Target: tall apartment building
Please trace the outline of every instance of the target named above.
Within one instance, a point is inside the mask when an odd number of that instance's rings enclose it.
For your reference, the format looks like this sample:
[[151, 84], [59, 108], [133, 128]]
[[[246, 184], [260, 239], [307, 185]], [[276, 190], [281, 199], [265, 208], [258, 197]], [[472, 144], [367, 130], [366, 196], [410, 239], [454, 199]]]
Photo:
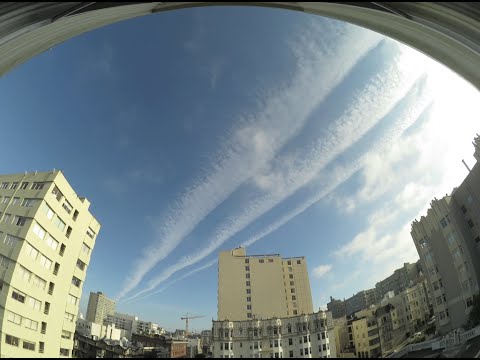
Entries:
[[421, 260], [422, 266], [425, 271], [432, 296], [437, 328], [442, 334], [466, 324], [472, 305], [473, 295], [478, 294], [479, 290], [480, 268], [480, 139], [478, 135], [474, 142], [476, 163], [460, 186], [454, 189], [451, 196], [446, 196], [441, 199], [434, 199], [426, 216], [422, 216], [420, 221], [415, 220], [412, 224], [411, 234]]
[[274, 358], [330, 358], [330, 343], [326, 315], [323, 311], [307, 315], [301, 315], [285, 318], [275, 318], [264, 320], [255, 319], [239, 321], [213, 321], [213, 354], [214, 358], [263, 358], [267, 357]]
[[103, 323], [107, 325], [113, 325], [117, 328], [128, 332], [130, 337], [133, 334], [152, 334], [163, 335], [165, 330], [158, 325], [152, 322], [139, 320], [138, 316], [132, 315], [124, 314], [116, 312], [115, 313], [107, 315]]
[[334, 298], [330, 296], [330, 302], [327, 303], [327, 309], [332, 313], [332, 317], [335, 319], [345, 317], [346, 313], [345, 308], [345, 302], [341, 300], [335, 299]]
[[95, 293], [91, 292], [89, 298], [86, 317], [87, 321], [99, 324], [103, 324], [106, 319], [108, 315], [114, 315], [116, 308], [116, 304], [114, 300], [110, 299], [101, 292]]
[[73, 337], [82, 289], [94, 244], [101, 226], [89, 211], [89, 200], [77, 195], [67, 181], [61, 171], [0, 176], [0, 320], [1, 328], [0, 357], [71, 357], [73, 347]]
[[350, 316], [359, 311], [366, 309], [372, 305], [375, 305], [377, 302], [375, 289], [370, 289], [366, 290], [363, 290], [353, 295], [349, 298], [345, 300], [345, 306], [346, 316]]
[[306, 261], [305, 257], [289, 258], [282, 259], [279, 254], [271, 255], [264, 255], [246, 256], [246, 250], [242, 247], [219, 253], [218, 270], [218, 320], [246, 320], [256, 318], [286, 317], [313, 313], [312, 299]]

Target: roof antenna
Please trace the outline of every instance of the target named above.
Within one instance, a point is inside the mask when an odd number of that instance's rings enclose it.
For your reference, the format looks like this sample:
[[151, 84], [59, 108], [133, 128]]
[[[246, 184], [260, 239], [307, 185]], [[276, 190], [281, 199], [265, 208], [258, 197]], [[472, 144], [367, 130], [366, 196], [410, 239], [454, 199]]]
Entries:
[[465, 166], [470, 173], [471, 171], [471, 170], [466, 163], [464, 159], [462, 159], [462, 161]]
[[35, 170], [35, 175], [37, 175], [37, 170]]

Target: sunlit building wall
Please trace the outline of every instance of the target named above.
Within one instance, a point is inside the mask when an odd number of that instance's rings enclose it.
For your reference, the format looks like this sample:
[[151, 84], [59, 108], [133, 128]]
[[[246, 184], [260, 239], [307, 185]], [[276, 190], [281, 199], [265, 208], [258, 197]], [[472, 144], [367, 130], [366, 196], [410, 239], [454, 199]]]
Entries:
[[95, 241], [101, 226], [89, 211], [89, 200], [78, 196], [69, 184], [61, 171], [0, 176], [0, 320], [1, 328], [0, 357], [72, 357], [73, 338], [82, 290]]
[[116, 309], [116, 305], [114, 300], [110, 299], [101, 292], [95, 293], [91, 292], [89, 298], [88, 306], [87, 309], [86, 320], [95, 323], [99, 324], [103, 324], [106, 319], [108, 315], [113, 315]]
[[412, 224], [411, 234], [418, 252], [430, 289], [434, 310], [437, 328], [441, 333], [445, 333], [456, 328], [463, 326], [467, 321], [473, 302], [473, 295], [479, 293], [480, 264], [480, 139], [477, 135], [474, 142], [476, 163], [460, 186], [454, 190], [450, 196], [446, 196], [441, 199], [434, 199], [426, 216], [422, 216], [419, 221], [415, 220]]
[[282, 259], [279, 254], [247, 256], [244, 247], [219, 253], [218, 282], [218, 320], [242, 320], [293, 316], [313, 313], [313, 308], [306, 259], [303, 257]]

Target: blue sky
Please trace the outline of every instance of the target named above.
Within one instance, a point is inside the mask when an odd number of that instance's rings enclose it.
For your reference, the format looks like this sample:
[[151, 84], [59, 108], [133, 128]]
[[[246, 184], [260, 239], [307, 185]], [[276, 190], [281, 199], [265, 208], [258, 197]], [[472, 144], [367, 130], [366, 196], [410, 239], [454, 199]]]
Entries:
[[0, 153], [3, 173], [61, 168], [76, 191], [92, 201], [91, 209], [102, 225], [83, 290], [81, 308], [85, 311], [89, 291], [101, 291], [118, 299], [117, 310], [133, 314], [171, 329], [184, 328], [180, 316], [187, 312], [206, 316], [192, 324], [193, 329], [208, 329], [216, 315], [217, 270], [215, 261], [218, 251], [245, 244], [248, 253], [281, 253], [284, 257], [307, 255], [314, 307], [324, 306], [330, 295], [340, 299], [372, 286], [406, 262], [418, 259], [409, 231], [411, 221], [425, 213], [431, 198], [447, 194], [467, 173], [460, 160], [473, 164], [471, 140], [479, 129], [478, 92], [462, 79], [421, 54], [381, 35], [345, 23], [290, 11], [242, 7], [210, 7], [161, 13], [120, 23], [79, 36], [40, 55], [7, 74], [0, 83], [0, 113], [3, 120], [3, 134], [15, 133], [19, 136], [3, 136], [4, 147], [15, 151]]

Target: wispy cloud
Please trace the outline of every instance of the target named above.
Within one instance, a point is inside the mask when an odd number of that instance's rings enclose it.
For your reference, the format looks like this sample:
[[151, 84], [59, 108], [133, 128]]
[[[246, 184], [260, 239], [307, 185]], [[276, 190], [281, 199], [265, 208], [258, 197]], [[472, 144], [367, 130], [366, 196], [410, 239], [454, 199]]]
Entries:
[[[293, 43], [292, 48], [298, 59], [296, 72], [288, 85], [283, 85], [265, 96], [259, 110], [242, 118], [212, 161], [204, 175], [189, 187], [159, 220], [154, 244], [144, 251], [144, 257], [136, 262], [118, 298], [121, 298], [138, 285], [148, 271], [171, 252], [207, 215], [226, 199], [242, 184], [262, 169], [276, 154], [280, 149], [302, 129], [315, 107], [339, 84], [357, 62], [382, 39], [377, 34], [360, 32], [356, 28], [333, 21], [327, 21], [324, 29], [309, 28], [303, 30], [298, 41]], [[322, 37], [315, 36], [322, 29]]]
[[[153, 289], [166, 280], [176, 272], [201, 260], [212, 253], [232, 237], [260, 216], [307, 184], [331, 161], [338, 155], [358, 140], [405, 97], [408, 90], [411, 90], [407, 99], [407, 106], [385, 133], [383, 138], [378, 140], [379, 146], [387, 146], [387, 142], [393, 137], [398, 136], [418, 118], [419, 114], [426, 105], [426, 101], [421, 101], [423, 93], [420, 91], [422, 80], [412, 87], [412, 83], [419, 74], [415, 74], [409, 77], [399, 73], [398, 69], [389, 68], [383, 76], [377, 76], [372, 82], [367, 84], [366, 88], [346, 110], [344, 114], [331, 125], [323, 140], [317, 142], [305, 153], [297, 154], [298, 160], [289, 162], [281, 161], [282, 166], [288, 166], [280, 171], [288, 177], [282, 186], [276, 185], [271, 188], [270, 192], [249, 204], [242, 213], [231, 218], [221, 226], [209, 244], [195, 253], [181, 258], [177, 263], [167, 268], [158, 276], [149, 282], [147, 288], [138, 292], [136, 297]], [[347, 168], [337, 167], [328, 177], [328, 181], [321, 186], [322, 191], [276, 222], [272, 224], [259, 234], [246, 241], [243, 245], [248, 246], [272, 232], [316, 203], [363, 166], [370, 153], [366, 153]], [[380, 98], [374, 104], [367, 99]], [[419, 100], [416, 105], [412, 105], [413, 99]]]
[[319, 265], [313, 269], [313, 276], [317, 278], [321, 278], [332, 270], [332, 265]]

